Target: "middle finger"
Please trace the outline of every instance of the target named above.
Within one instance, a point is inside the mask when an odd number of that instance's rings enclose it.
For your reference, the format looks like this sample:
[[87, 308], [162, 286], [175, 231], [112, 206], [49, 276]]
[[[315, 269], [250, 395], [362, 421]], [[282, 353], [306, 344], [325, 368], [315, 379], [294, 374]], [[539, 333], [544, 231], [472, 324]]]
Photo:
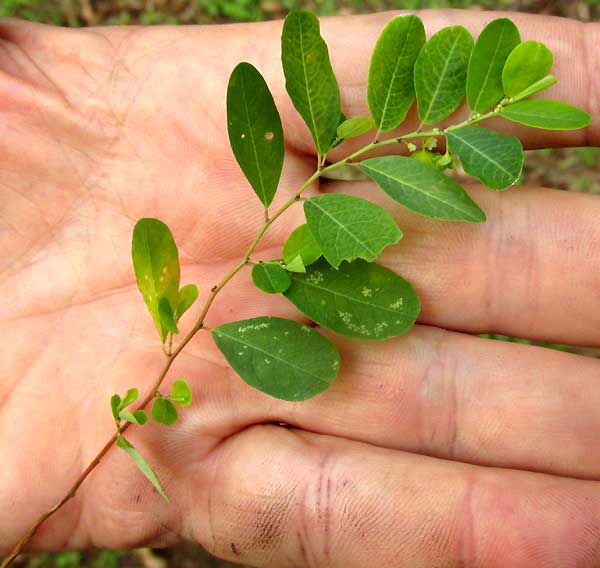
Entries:
[[577, 345], [600, 345], [600, 312], [597, 308], [600, 295], [600, 202], [599, 196], [539, 188], [516, 187], [504, 192], [497, 192], [478, 186], [468, 187], [469, 192], [487, 214], [487, 222], [480, 224], [445, 222], [424, 218], [393, 202], [372, 182], [330, 182], [321, 185], [322, 191], [350, 193], [376, 202], [391, 211], [405, 235], [398, 245], [387, 249], [380, 261], [410, 281], [421, 297], [423, 307], [419, 322], [471, 333], [500, 333], [518, 337]]
[[600, 479], [600, 391], [597, 386], [600, 369], [600, 360], [539, 347], [489, 340], [425, 326], [418, 326], [405, 336], [380, 343], [335, 339], [342, 361], [340, 376], [329, 390], [315, 398], [301, 403], [292, 403], [273, 399], [249, 387], [229, 369], [215, 362], [222, 374], [213, 381], [193, 381], [201, 391], [193, 394], [200, 402], [198, 416], [219, 417], [219, 431], [229, 436], [250, 424], [268, 421], [284, 422], [315, 433], [339, 436], [380, 446], [488, 466], [517, 468], [590, 479]]

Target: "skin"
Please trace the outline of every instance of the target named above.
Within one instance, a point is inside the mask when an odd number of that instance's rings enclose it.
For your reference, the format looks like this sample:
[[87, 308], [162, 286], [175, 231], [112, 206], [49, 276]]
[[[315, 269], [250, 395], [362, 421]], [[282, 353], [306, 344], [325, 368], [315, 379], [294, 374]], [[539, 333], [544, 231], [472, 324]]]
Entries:
[[[278, 402], [248, 387], [228, 367], [206, 332], [200, 332], [176, 362], [166, 384], [184, 375], [193, 387], [194, 402], [176, 427], [131, 428], [128, 435], [162, 478], [172, 503], [163, 502], [122, 451], [112, 449], [72, 501], [38, 532], [31, 550], [172, 545], [185, 538], [200, 542], [216, 555], [253, 566], [365, 567], [377, 566], [592, 567], [600, 565], [600, 361], [536, 347], [485, 340], [469, 334], [491, 331], [542, 340], [600, 346], [600, 200], [597, 196], [521, 187], [500, 193], [473, 186], [467, 188], [489, 216], [485, 225], [427, 221], [394, 204], [369, 183], [324, 182], [310, 190], [366, 195], [388, 207], [407, 236], [384, 254], [381, 261], [413, 282], [424, 303], [419, 325], [406, 336], [378, 344], [334, 339], [343, 356], [340, 377], [329, 391], [305, 403]], [[40, 514], [59, 500], [113, 432], [109, 396], [136, 385], [146, 393], [161, 368], [163, 356], [156, 331], [137, 290], [130, 259], [131, 231], [138, 217], [159, 217], [171, 227], [181, 251], [183, 282], [198, 282], [202, 298], [242, 255], [261, 222], [261, 209], [228, 148], [224, 113], [227, 76], [238, 61], [248, 60], [262, 70], [281, 110], [287, 143], [285, 168], [275, 207], [289, 197], [316, 167], [309, 133], [285, 96], [278, 49], [281, 23], [194, 28], [136, 28], [67, 30], [9, 21], [0, 24], [0, 259], [3, 347], [0, 353], [0, 554], [8, 551]], [[523, 37], [546, 42], [553, 51], [559, 84], [547, 95], [586, 108], [596, 122], [583, 132], [547, 133], [500, 123], [491, 126], [518, 134], [528, 148], [599, 143], [598, 25], [514, 14]], [[323, 26], [348, 117], [365, 114], [366, 75], [372, 46], [391, 14], [324, 20]], [[245, 271], [223, 292], [209, 314], [207, 325], [265, 314], [302, 319], [287, 300], [258, 293]], [[301, 207], [295, 207], [270, 229], [256, 256], [277, 257], [290, 230], [303, 221]], [[478, 35], [491, 13], [424, 12], [427, 33], [459, 22]], [[181, 322], [182, 334], [192, 326], [201, 302]], [[367, 142], [368, 138], [337, 150], [337, 158]], [[405, 132], [417, 123], [414, 115], [401, 130]]]

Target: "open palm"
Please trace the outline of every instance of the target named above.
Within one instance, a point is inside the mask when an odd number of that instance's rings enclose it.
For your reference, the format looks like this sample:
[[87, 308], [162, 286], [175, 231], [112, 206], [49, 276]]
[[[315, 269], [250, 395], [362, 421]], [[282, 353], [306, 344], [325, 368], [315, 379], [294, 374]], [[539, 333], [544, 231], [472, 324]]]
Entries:
[[[421, 324], [404, 337], [378, 344], [334, 339], [342, 354], [341, 375], [332, 389], [306, 403], [279, 402], [249, 388], [229, 369], [207, 334], [201, 331], [175, 363], [169, 380], [184, 376], [193, 387], [194, 403], [176, 427], [147, 426], [129, 435], [162, 479], [172, 502], [162, 500], [121, 451], [111, 451], [70, 503], [41, 529], [33, 543], [43, 549], [169, 545], [183, 538], [196, 539], [218, 555], [253, 565], [289, 566], [385, 566], [597, 566], [600, 561], [600, 361], [533, 347], [488, 341], [468, 334], [491, 331], [544, 340], [600, 345], [600, 202], [596, 197], [521, 187], [502, 194], [470, 188], [489, 217], [481, 226], [426, 221], [379, 197], [371, 183], [322, 182], [319, 190], [349, 192], [379, 200], [392, 210], [407, 237], [383, 256], [381, 261], [413, 282], [423, 301]], [[69, 31], [11, 22], [0, 26], [0, 260], [4, 346], [0, 359], [0, 553], [7, 551], [40, 514], [60, 499], [113, 432], [109, 396], [133, 386], [149, 389], [164, 362], [159, 339], [136, 287], [130, 257], [131, 229], [140, 216], [159, 217], [171, 227], [181, 252], [183, 283], [197, 282], [203, 297], [242, 256], [261, 222], [262, 208], [238, 168], [227, 144], [224, 101], [228, 74], [239, 60], [251, 61], [264, 73], [280, 108], [287, 142], [285, 167], [276, 203], [288, 198], [315, 169], [309, 135], [285, 97], [278, 59], [280, 24], [197, 28], [133, 28]], [[587, 83], [583, 36], [592, 44], [600, 32], [571, 22], [515, 17], [525, 37], [546, 41], [557, 55], [558, 97], [596, 112], [598, 96]], [[388, 15], [327, 21], [324, 25], [348, 116], [363, 114], [367, 56]], [[301, 318], [284, 299], [255, 291], [244, 272], [218, 298], [208, 318], [208, 326], [259, 314]], [[263, 258], [278, 257], [289, 230], [302, 222], [301, 208], [294, 207], [270, 229], [256, 253]], [[490, 17], [455, 12], [424, 14], [428, 32], [459, 20], [477, 33]], [[529, 132], [519, 133], [528, 146], [596, 143], [598, 130], [536, 138]], [[182, 319], [183, 331], [194, 324], [193, 312]], [[590, 77], [598, 65], [589, 51]]]

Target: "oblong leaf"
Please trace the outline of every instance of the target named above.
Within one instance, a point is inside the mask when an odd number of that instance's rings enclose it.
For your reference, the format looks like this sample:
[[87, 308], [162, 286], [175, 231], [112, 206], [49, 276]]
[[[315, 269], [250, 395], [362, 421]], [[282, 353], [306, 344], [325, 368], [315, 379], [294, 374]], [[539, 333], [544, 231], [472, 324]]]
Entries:
[[162, 297], [159, 301], [159, 313], [162, 323], [164, 327], [167, 331], [175, 334], [179, 333], [175, 319], [174, 313], [170, 303], [166, 298]]
[[502, 77], [504, 92], [507, 96], [512, 97], [516, 96], [531, 85], [548, 75], [552, 67], [553, 61], [553, 53], [543, 44], [536, 41], [526, 41], [515, 47], [508, 57], [503, 70]]
[[273, 98], [265, 81], [259, 71], [249, 63], [239, 63], [230, 76], [227, 93], [227, 119], [229, 139], [236, 160], [262, 203], [267, 207], [272, 201], [280, 179], [284, 157], [284, 139], [280, 117]]
[[252, 280], [256, 287], [265, 292], [271, 294], [275, 294], [283, 292], [288, 288], [291, 282], [288, 272], [277, 263], [273, 262], [262, 262], [254, 266], [252, 270]]
[[574, 106], [558, 101], [542, 99], [526, 100], [509, 105], [502, 110], [501, 116], [515, 122], [532, 127], [550, 130], [572, 130], [588, 127], [591, 123], [591, 118], [589, 114]]
[[459, 158], [467, 174], [477, 178], [490, 188], [497, 189], [504, 189], [514, 184], [519, 178], [522, 170], [524, 158], [521, 142], [513, 136], [500, 133], [478, 126], [447, 132], [447, 138], [450, 151]]
[[534, 83], [528, 87], [523, 91], [511, 99], [511, 103], [524, 99], [545, 90], [554, 85], [558, 82], [557, 78], [552, 75], [547, 75], [547, 76]]
[[163, 342], [166, 338], [167, 330], [163, 324], [159, 312], [159, 301], [162, 296], [167, 299], [173, 311], [176, 309], [179, 292], [180, 270], [178, 251], [171, 232], [166, 224], [156, 219], [144, 218], [137, 222], [133, 232], [132, 247], [132, 258], [138, 287], [151, 314]]
[[419, 115], [422, 122], [426, 124], [437, 123], [450, 115], [458, 108], [465, 96], [466, 88], [466, 76], [469, 59], [473, 44], [473, 39], [469, 32], [462, 26], [452, 26], [443, 29], [436, 33], [423, 47], [415, 63], [414, 72], [414, 79]]
[[292, 284], [284, 294], [297, 308], [314, 321], [342, 335], [354, 338], [379, 340], [403, 334], [413, 326], [420, 312], [420, 301], [413, 287], [405, 280], [388, 269], [374, 263], [370, 263], [360, 260], [350, 263], [344, 263], [338, 271], [322, 260], [307, 269], [306, 275], [292, 274]]
[[117, 446], [125, 451], [131, 457], [138, 468], [151, 483], [158, 492], [165, 500], [170, 501], [164, 490], [157, 476], [154, 472], [151, 467], [141, 455], [137, 449], [122, 436], [117, 437]]
[[371, 130], [375, 127], [375, 123], [372, 117], [368, 116], [349, 118], [340, 124], [337, 129], [337, 138], [342, 140], [360, 136]]
[[509, 18], [499, 18], [490, 22], [482, 31], [475, 44], [470, 57], [467, 73], [467, 81], [466, 90], [469, 107], [476, 112], [484, 112], [500, 101], [504, 95], [504, 90], [502, 82], [502, 72], [508, 56], [521, 40], [519, 31], [515, 24]]
[[143, 426], [147, 421], [147, 415], [145, 411], [141, 409], [134, 412], [132, 412], [124, 409], [119, 412], [119, 418], [127, 421], [137, 425]]
[[309, 198], [304, 204], [304, 210], [308, 226], [323, 255], [332, 266], [338, 267], [343, 260], [350, 261], [360, 257], [369, 261], [377, 258], [385, 246], [397, 243], [402, 238], [402, 233], [391, 215], [383, 208], [367, 200], [349, 195], [335, 194], [326, 194]]
[[110, 400], [111, 410], [114, 420], [117, 421], [119, 420], [119, 416], [121, 400], [120, 396], [117, 394], [113, 394]]
[[139, 398], [139, 389], [135, 388], [131, 388], [133, 389], [128, 389], [125, 395], [119, 405], [119, 409], [125, 408], [130, 405], [134, 402]]
[[173, 383], [171, 397], [170, 395], [171, 400], [180, 406], [187, 407], [191, 405], [192, 401], [192, 393], [190, 388], [186, 381], [182, 379], [178, 379]]
[[416, 59], [422, 47], [425, 43], [425, 31], [422, 21], [415, 15], [397, 16], [387, 24], [377, 41], [371, 58], [368, 77], [368, 104], [378, 129], [384, 131], [393, 129], [403, 121], [414, 100], [415, 94], [413, 72]]
[[484, 213], [459, 184], [439, 171], [417, 160], [401, 156], [387, 156], [361, 161], [360, 168], [370, 177], [393, 199], [412, 210], [428, 217], [445, 220], [457, 220], [475, 222], [483, 222], [486, 218]]
[[189, 284], [183, 287], [182, 287], [179, 293], [176, 312], [176, 316], [177, 320], [194, 304], [197, 299], [199, 295], [198, 287], [194, 284]]
[[284, 262], [287, 264], [292, 263], [297, 256], [300, 256], [304, 267], [313, 263], [322, 256], [322, 252], [315, 241], [311, 231], [307, 224], [303, 224], [296, 228], [289, 236], [284, 245], [282, 254]]
[[166, 425], [171, 425], [175, 424], [178, 418], [177, 410], [170, 400], [162, 397], [157, 397], [152, 406], [151, 413], [155, 422]]
[[293, 11], [285, 19], [282, 35], [282, 63], [286, 81], [286, 89], [295, 107], [306, 123], [312, 135], [318, 154], [323, 156], [330, 147], [335, 137], [341, 114], [340, 91], [329, 58], [327, 45], [320, 35], [319, 21], [313, 14], [303, 11]]
[[339, 355], [333, 344], [314, 329], [290, 320], [272, 317], [261, 317], [225, 324], [212, 330], [212, 335], [217, 346], [240, 377], [251, 386], [276, 398], [293, 401], [305, 400], [318, 394], [330, 386], [338, 373], [339, 365]]
[[[332, 142], [331, 146], [332, 150], [334, 148], [343, 142], [343, 139], [339, 138], [339, 137], [336, 132], [336, 136]], [[338, 127], [347, 120], [347, 118], [343, 112], [341, 112], [338, 121]]]

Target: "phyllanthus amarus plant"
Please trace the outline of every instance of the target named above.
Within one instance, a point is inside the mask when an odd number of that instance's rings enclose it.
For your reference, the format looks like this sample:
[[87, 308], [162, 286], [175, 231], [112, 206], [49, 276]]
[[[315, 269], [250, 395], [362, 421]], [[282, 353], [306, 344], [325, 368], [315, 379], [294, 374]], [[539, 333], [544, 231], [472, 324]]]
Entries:
[[[174, 360], [199, 330], [208, 330], [225, 359], [246, 383], [276, 398], [302, 402], [328, 388], [336, 378], [341, 360], [333, 343], [312, 327], [269, 315], [224, 324], [209, 330], [204, 323], [217, 295], [243, 269], [250, 266], [253, 283], [266, 294], [282, 294], [309, 319], [338, 334], [358, 340], [385, 340], [411, 330], [420, 312], [420, 301], [409, 281], [374, 262], [385, 247], [399, 243], [403, 233], [389, 213], [379, 205], [351, 195], [323, 194], [305, 199], [301, 195], [319, 178], [344, 168], [355, 168], [371, 179], [393, 200], [421, 215], [445, 221], [485, 222], [485, 213], [453, 178], [443, 172], [460, 162], [466, 172], [494, 190], [503, 190], [517, 183], [523, 166], [523, 150], [519, 139], [479, 125], [489, 118], [499, 117], [531, 127], [558, 130], [579, 129], [590, 124], [590, 115], [566, 103], [531, 97], [557, 83], [550, 73], [554, 57], [547, 47], [535, 41], [521, 42], [519, 31], [510, 19], [500, 18], [488, 23], [476, 42], [463, 26], [446, 27], [427, 40], [422, 21], [415, 14], [392, 18], [377, 41], [370, 64], [367, 94], [370, 116], [344, 117], [339, 89], [315, 15], [297, 10], [287, 17], [282, 32], [282, 61], [288, 95], [312, 134], [318, 157], [314, 172], [278, 210], [270, 210], [283, 167], [284, 141], [280, 116], [268, 87], [257, 68], [242, 62], [232, 71], [227, 92], [227, 126], [232, 149], [241, 169], [264, 208], [264, 219], [246, 253], [210, 291], [192, 330], [177, 343], [179, 320], [200, 296], [195, 284], [181, 286], [178, 250], [168, 226], [156, 219], [140, 219], [133, 232], [132, 259], [138, 286], [156, 326], [166, 361], [152, 388], [134, 410], [140, 394], [136, 387], [110, 398], [115, 433], [61, 501], [40, 518], [1, 565], [7, 567], [45, 521], [74, 495], [81, 484], [115, 443], [128, 454], [161, 495], [168, 498], [156, 474], [124, 435], [130, 425], [143, 426], [149, 420], [145, 408], [151, 404], [152, 420], [168, 426], [177, 422], [179, 409], [192, 404], [190, 388], [183, 378], [175, 381], [169, 394], [159, 390]], [[266, 231], [291, 207], [302, 203], [307, 222], [291, 232], [279, 258], [265, 262], [251, 258]], [[372, 133], [372, 142], [331, 164], [328, 152], [348, 139]], [[389, 134], [401, 125], [416, 100], [420, 122], [416, 131]], [[435, 126], [458, 110], [466, 97], [470, 113], [467, 119], [447, 127]], [[406, 154], [362, 159], [372, 149], [402, 146]]]

